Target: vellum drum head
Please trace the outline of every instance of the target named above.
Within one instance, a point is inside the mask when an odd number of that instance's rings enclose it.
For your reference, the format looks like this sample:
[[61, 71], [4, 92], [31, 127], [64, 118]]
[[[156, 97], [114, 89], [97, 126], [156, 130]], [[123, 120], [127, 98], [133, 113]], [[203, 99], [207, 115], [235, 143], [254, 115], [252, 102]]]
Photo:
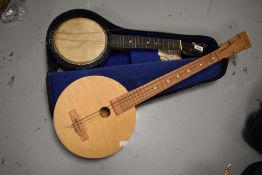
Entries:
[[87, 18], [83, 18], [79, 17], [80, 18], [73, 18], [64, 22], [59, 26], [55, 32], [54, 37], [54, 46], [56, 51], [63, 60], [69, 63], [77, 65], [85, 65], [90, 64], [98, 60], [102, 56], [106, 49], [107, 41], [107, 36], [105, 30], [96, 22], [92, 20]]

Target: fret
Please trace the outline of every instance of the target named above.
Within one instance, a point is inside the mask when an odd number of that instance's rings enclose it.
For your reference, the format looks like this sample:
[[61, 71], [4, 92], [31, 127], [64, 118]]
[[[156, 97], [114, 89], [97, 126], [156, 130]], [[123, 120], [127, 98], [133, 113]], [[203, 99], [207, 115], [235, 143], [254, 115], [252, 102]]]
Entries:
[[146, 37], [142, 37], [142, 43], [144, 44], [144, 48], [147, 48]]
[[122, 35], [121, 39], [122, 37], [122, 42], [123, 48], [127, 48], [126, 47], [125, 37], [127, 36], [123, 35]]
[[129, 40], [130, 42], [129, 35], [125, 35], [124, 37], [125, 37], [124, 41], [125, 39], [125, 48], [129, 48], [132, 43], [132, 40], [130, 43]]
[[153, 40], [154, 46], [152, 47], [157, 48], [157, 38], [154, 38]]
[[172, 40], [168, 39], [169, 50], [170, 49], [174, 48], [173, 47], [172, 44]]
[[151, 45], [152, 41], [151, 43], [151, 37], [147, 37], [148, 39], [147, 40], [148, 48], [152, 48]]
[[138, 100], [138, 96], [137, 98], [136, 93], [135, 91], [131, 91], [129, 94], [128, 98], [131, 98], [133, 100], [128, 100], [131, 102], [127, 105], [131, 107], [136, 104], [135, 101]]
[[131, 41], [131, 43], [130, 43], [132, 48], [134, 48], [134, 40], [132, 36], [129, 36], [129, 41]]
[[129, 47], [128, 36], [129, 35], [123, 35], [124, 44], [125, 48], [128, 47]]
[[162, 44], [164, 45], [162, 45], [164, 49], [166, 46], [167, 50], [168, 48], [167, 40], [165, 39], [163, 39], [163, 43]]
[[115, 46], [115, 43], [112, 42], [116, 40], [116, 36], [115, 35], [111, 35], [110, 38], [109, 43], [113, 46]]
[[149, 37], [147, 35], [146, 40], [146, 48], [150, 48], [150, 46]]
[[118, 38], [117, 42], [118, 42], [119, 47], [121, 47], [121, 35], [119, 35]]
[[123, 35], [124, 40], [124, 44], [125, 48], [128, 47], [129, 47], [128, 37], [127, 39], [128, 35]]
[[123, 35], [122, 40], [123, 38], [123, 48], [127, 48], [125, 47], [126, 43], [126, 39], [125, 41], [126, 35]]
[[131, 45], [133, 49], [134, 47], [134, 38], [131, 36], [129, 36], [129, 41], [131, 41]]
[[153, 46], [154, 42], [154, 38], [152, 37], [150, 37], [150, 44], [151, 48], [154, 48], [154, 44]]
[[140, 44], [139, 38], [141, 37], [137, 36], [139, 46], [137, 47], [141, 47]]
[[[127, 100], [123, 103], [126, 103], [126, 107], [127, 109], [131, 107], [132, 105], [132, 101], [131, 100]], [[133, 97], [133, 99], [134, 99], [134, 98]]]
[[130, 44], [132, 49], [133, 47], [134, 49], [134, 40], [130, 35], [130, 38], [128, 42], [131, 41]]
[[153, 37], [149, 37], [150, 44], [150, 48], [154, 48], [153, 44], [153, 40], [154, 38]]
[[161, 50], [162, 48], [162, 41], [161, 43], [162, 38], [158, 38], [158, 46]]
[[151, 47], [150, 37], [147, 37], [147, 42], [146, 40], [147, 46], [148, 48], [152, 48]]
[[135, 99], [136, 99], [136, 95], [137, 89], [134, 89], [134, 90], [130, 92], [130, 96], [134, 98]]
[[118, 47], [121, 47], [120, 42], [120, 36], [117, 36], [117, 40], [114, 42], [116, 42]]
[[121, 109], [125, 110], [124, 103], [120, 102], [122, 101], [117, 101], [120, 105]]
[[165, 83], [163, 84], [162, 80], [160, 79], [158, 82], [157, 81], [153, 87], [153, 93], [155, 94], [159, 94], [157, 93], [161, 92], [161, 90], [162, 90]]
[[145, 40], [146, 40], [144, 36], [142, 36], [141, 39], [141, 46], [142, 44], [141, 48], [146, 48]]
[[146, 47], [144, 45], [143, 39], [143, 35], [142, 37], [140, 36], [139, 36], [140, 40], [140, 47], [142, 48]]
[[112, 37], [110, 43], [112, 43], [113, 46], [117, 47], [118, 40], [117, 39], [118, 36], [116, 35], [112, 35]]
[[122, 35], [121, 38], [122, 47], [125, 48], [125, 44], [124, 37], [126, 36]]
[[147, 49], [148, 47], [148, 42], [146, 36], [145, 38], [145, 45]]
[[147, 91], [148, 92], [145, 88], [141, 87], [140, 89], [144, 100], [145, 99], [148, 97]]
[[160, 42], [161, 44], [161, 49], [164, 49], [164, 40], [165, 39], [161, 38], [162, 41]]
[[127, 46], [129, 45], [129, 39], [130, 41], [129, 37], [131, 36], [127, 35], [124, 35], [124, 38], [126, 39], [124, 39]]
[[117, 41], [115, 42], [118, 42], [118, 46], [120, 49], [121, 45], [121, 35], [119, 35]]
[[135, 43], [135, 49], [136, 47], [136, 37], [134, 37]]

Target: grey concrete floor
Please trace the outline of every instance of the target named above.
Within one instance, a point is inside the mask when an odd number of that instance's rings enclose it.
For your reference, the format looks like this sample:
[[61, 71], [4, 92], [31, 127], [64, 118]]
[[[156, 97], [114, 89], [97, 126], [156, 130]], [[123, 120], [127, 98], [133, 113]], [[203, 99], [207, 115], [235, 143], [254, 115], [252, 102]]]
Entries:
[[[224, 168], [228, 162], [233, 163], [233, 174], [238, 175], [246, 166], [255, 161], [261, 160], [262, 156], [252, 149], [242, 138], [242, 133], [247, 116], [258, 109], [262, 98], [262, 43], [262, 1], [258, 0], [249, 1], [245, 0], [150, 0], [135, 0], [131, 1], [111, 0], [77, 0], [73, 1], [59, 0], [26, 0], [27, 15], [24, 21], [8, 24], [0, 24], [0, 166], [0, 175], [23, 174], [43, 175], [50, 174], [88, 174], [93, 175], [140, 174], [209, 175], [222, 175]], [[45, 48], [45, 35], [50, 22], [59, 14], [72, 8], [84, 8], [92, 10], [100, 14], [116, 24], [130, 28], [178, 33], [208, 35], [215, 38], [219, 42], [224, 41], [239, 32], [246, 30], [253, 44], [253, 48], [236, 56], [235, 61], [229, 63], [226, 75], [221, 79], [217, 81], [182, 91], [178, 93], [155, 99], [138, 107], [137, 112], [137, 125], [133, 136], [125, 148], [114, 156], [104, 159], [94, 161], [77, 158], [65, 150], [58, 141], [54, 133], [52, 122], [48, 109], [45, 80], [47, 70]]]

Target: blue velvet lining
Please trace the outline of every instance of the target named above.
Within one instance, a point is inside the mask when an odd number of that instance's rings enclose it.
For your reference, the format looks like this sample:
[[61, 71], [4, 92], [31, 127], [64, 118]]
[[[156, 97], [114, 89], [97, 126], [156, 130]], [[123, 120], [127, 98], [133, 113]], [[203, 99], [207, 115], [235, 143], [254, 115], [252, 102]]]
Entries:
[[[56, 102], [59, 96], [62, 92], [69, 84], [78, 79], [85, 76], [95, 75], [99, 75], [108, 77], [113, 79], [119, 82], [129, 90], [131, 90], [148, 82], [164, 74], [169, 72], [190, 62], [196, 59], [184, 59], [173, 61], [169, 61], [163, 62], [159, 61], [159, 58], [156, 51], [155, 52], [145, 51], [133, 51], [129, 52], [119, 51], [113, 51], [110, 55], [106, 62], [98, 68], [83, 70], [60, 72], [49, 72], [47, 80], [48, 82], [50, 110], [53, 111]], [[169, 93], [175, 91], [211, 80], [217, 77], [221, 72], [222, 67], [223, 63], [219, 62], [206, 69], [201, 72], [174, 86], [163, 92], [162, 94]]]

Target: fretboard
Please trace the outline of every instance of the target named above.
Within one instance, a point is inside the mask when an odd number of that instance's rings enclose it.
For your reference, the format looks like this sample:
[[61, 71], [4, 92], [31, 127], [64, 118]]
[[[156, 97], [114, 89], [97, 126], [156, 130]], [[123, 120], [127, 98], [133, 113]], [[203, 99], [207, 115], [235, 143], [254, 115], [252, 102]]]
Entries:
[[141, 103], [158, 94], [162, 92], [172, 86], [182, 81], [195, 74], [208, 67], [221, 60], [219, 56], [219, 52], [215, 51], [199, 59], [181, 67], [162, 76], [146, 84], [139, 87], [120, 96], [116, 98], [111, 100], [110, 102], [116, 114], [117, 115], [118, 115]]
[[132, 35], [123, 35], [111, 34], [109, 38], [109, 44], [111, 47], [112, 48], [126, 48], [149, 49], [162, 49], [179, 50], [181, 46], [181, 44], [180, 40], [170, 39], [161, 38], [155, 37], [144, 36]]

